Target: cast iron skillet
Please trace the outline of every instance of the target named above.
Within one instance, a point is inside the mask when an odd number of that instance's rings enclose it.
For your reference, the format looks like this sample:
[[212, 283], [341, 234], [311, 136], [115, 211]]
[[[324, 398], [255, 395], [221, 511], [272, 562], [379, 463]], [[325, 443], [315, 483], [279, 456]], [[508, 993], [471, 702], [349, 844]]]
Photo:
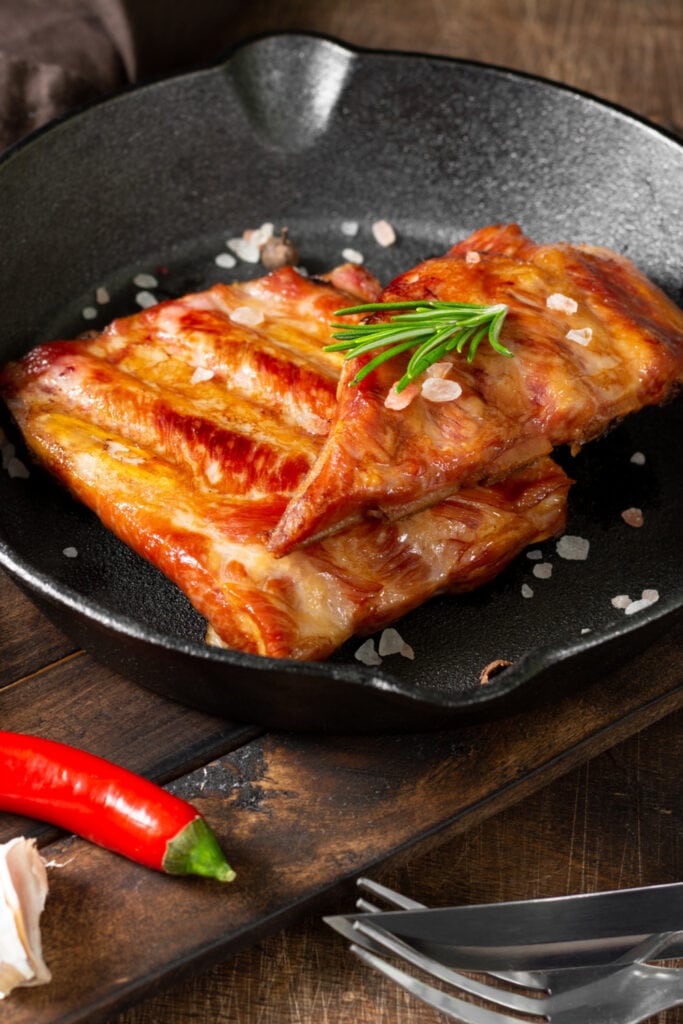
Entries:
[[[247, 263], [227, 272], [214, 263], [229, 237], [269, 220], [288, 227], [301, 248], [301, 263], [314, 273], [341, 261], [343, 248], [351, 244], [383, 281], [487, 222], [517, 221], [534, 240], [600, 243], [627, 254], [680, 303], [683, 149], [678, 141], [616, 108], [541, 80], [481, 65], [421, 56], [356, 51], [319, 37], [280, 34], [245, 44], [218, 65], [123, 93], [52, 126], [8, 153], [0, 166], [0, 308], [2, 315], [1, 361], [17, 357], [38, 341], [77, 334], [136, 308], [134, 276], [141, 271], [155, 274], [159, 299], [263, 271]], [[640, 413], [574, 458], [558, 453], [574, 478], [568, 532], [591, 542], [587, 561], [560, 559], [552, 541], [542, 545], [542, 561], [553, 567], [550, 579], [533, 576], [533, 561], [523, 556], [496, 581], [467, 597], [436, 599], [398, 623], [401, 634], [415, 649], [415, 661], [394, 654], [372, 669], [355, 661], [356, 639], [326, 663], [303, 664], [214, 650], [202, 644], [204, 624], [172, 585], [102, 528], [94, 517], [34, 467], [26, 480], [0, 472], [0, 562], [53, 621], [95, 657], [157, 692], [230, 718], [286, 729], [340, 731], [418, 730], [518, 710], [533, 699], [551, 699], [641, 650], [680, 616], [683, 598], [680, 568], [683, 403]], [[631, 617], [611, 604], [617, 594], [638, 599], [645, 588], [659, 591], [659, 601]], [[391, 221], [399, 235], [397, 245], [382, 250], [373, 240], [369, 227], [379, 217]], [[478, 680], [483, 667], [498, 657], [513, 664], [484, 687]], [[629, 527], [620, 516], [629, 506], [643, 509], [644, 526]], [[360, 223], [352, 240], [340, 228], [346, 220]], [[28, 460], [7, 418], [4, 431]], [[96, 289], [106, 286], [111, 301], [98, 304]], [[644, 466], [630, 461], [636, 450], [646, 455]], [[98, 310], [95, 320], [83, 320], [86, 307]]]

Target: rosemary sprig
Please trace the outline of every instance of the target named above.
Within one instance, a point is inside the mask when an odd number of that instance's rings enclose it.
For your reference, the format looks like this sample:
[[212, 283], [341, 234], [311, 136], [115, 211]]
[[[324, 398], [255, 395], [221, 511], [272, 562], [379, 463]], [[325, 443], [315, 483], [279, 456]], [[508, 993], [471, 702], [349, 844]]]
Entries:
[[429, 367], [451, 351], [467, 352], [467, 361], [472, 362], [480, 344], [485, 338], [496, 352], [509, 357], [513, 355], [499, 340], [501, 328], [509, 308], [502, 304], [489, 306], [431, 300], [418, 300], [405, 302], [364, 304], [335, 311], [335, 316], [392, 312], [398, 313], [387, 320], [373, 323], [333, 324], [333, 336], [337, 343], [326, 346], [326, 351], [347, 351], [346, 360], [363, 355], [376, 349], [383, 349], [360, 369], [350, 383], [357, 384], [382, 363], [402, 352], [415, 349], [402, 376], [395, 386], [397, 392], [401, 391]]

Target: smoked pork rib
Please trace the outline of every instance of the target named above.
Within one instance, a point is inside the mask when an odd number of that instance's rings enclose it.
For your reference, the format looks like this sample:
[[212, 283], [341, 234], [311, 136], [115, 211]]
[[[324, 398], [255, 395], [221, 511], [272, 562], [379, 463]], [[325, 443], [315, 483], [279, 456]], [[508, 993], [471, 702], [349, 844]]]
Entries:
[[0, 374], [0, 387], [33, 453], [120, 538], [174, 581], [209, 623], [212, 642], [258, 654], [303, 659], [324, 658], [353, 633], [378, 629], [440, 590], [468, 590], [498, 573], [521, 549], [563, 529], [569, 480], [549, 459], [488, 489], [472, 488], [397, 525], [372, 521], [279, 559], [266, 549], [266, 539], [281, 517], [288, 499], [317, 457], [334, 410], [341, 356], [324, 352], [332, 311], [352, 301], [370, 301], [378, 292], [374, 279], [356, 267], [335, 270], [327, 283], [308, 280], [288, 268], [255, 282], [213, 288], [117, 321], [95, 338], [41, 345]]
[[[516, 225], [486, 227], [452, 248], [446, 256], [428, 260], [398, 277], [382, 293], [382, 302], [434, 299], [488, 305], [504, 303], [510, 308], [500, 338], [515, 356], [508, 359], [482, 343], [472, 364], [457, 353], [443, 358], [452, 362], [448, 375], [462, 386], [460, 398], [436, 404], [418, 395], [406, 409], [393, 410], [383, 404], [394, 382], [402, 376], [409, 355], [397, 356], [378, 367], [357, 385], [346, 386], [370, 356], [351, 360], [344, 367], [334, 421], [320, 456], [294, 496], [270, 540], [270, 549], [279, 554], [373, 514], [395, 519], [440, 500], [461, 486], [494, 480], [563, 444], [578, 446], [602, 433], [609, 425], [637, 409], [666, 400], [683, 381], [683, 312], [625, 258], [603, 248], [581, 245], [537, 245], [525, 237]], [[590, 339], [583, 335], [568, 337], [569, 332], [589, 328]]]
[[0, 387], [18, 418], [28, 400], [36, 408], [66, 412], [99, 426], [188, 469], [195, 486], [215, 486], [225, 493], [261, 495], [279, 491], [290, 493], [314, 460], [333, 414], [341, 359], [324, 351], [330, 317], [340, 302], [376, 297], [380, 285], [362, 268], [338, 267], [329, 277], [343, 281], [347, 290], [343, 292], [329, 280], [310, 281], [288, 267], [258, 280], [213, 288], [156, 306], [113, 323], [95, 338], [47, 343], [32, 350], [20, 363], [7, 365], [0, 379]]
[[213, 642], [234, 649], [280, 658], [317, 659], [326, 657], [354, 633], [369, 633], [391, 622], [440, 591], [466, 592], [494, 577], [525, 547], [563, 530], [569, 481], [560, 468], [547, 458], [491, 487], [464, 489], [450, 499], [396, 523], [365, 522], [278, 559], [265, 548], [264, 537], [281, 516], [286, 499], [277, 494], [260, 498], [228, 496], [207, 488], [193, 488], [184, 469], [133, 445], [124, 435], [116, 435], [61, 412], [28, 411], [22, 424], [34, 451], [113, 532], [175, 582], [209, 623]]

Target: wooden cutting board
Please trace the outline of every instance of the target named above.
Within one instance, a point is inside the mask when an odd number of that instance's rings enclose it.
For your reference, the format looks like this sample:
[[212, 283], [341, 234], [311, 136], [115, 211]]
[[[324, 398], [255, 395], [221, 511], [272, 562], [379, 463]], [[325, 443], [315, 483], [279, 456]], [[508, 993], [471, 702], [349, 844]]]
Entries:
[[305, 910], [333, 908], [360, 873], [419, 848], [424, 850], [519, 800], [584, 761], [683, 705], [680, 667], [683, 628], [668, 636], [617, 673], [560, 699], [549, 694], [542, 707], [501, 720], [435, 734], [373, 738], [316, 738], [270, 733], [224, 721], [175, 704], [130, 683], [75, 650], [42, 617], [4, 575], [0, 579], [0, 719], [3, 728], [35, 733], [81, 746], [164, 783], [196, 804], [216, 831], [239, 878], [228, 887], [203, 880], [168, 878], [38, 823], [0, 814], [0, 842], [20, 834], [36, 836], [49, 865], [50, 893], [43, 919], [44, 952], [54, 978], [47, 987], [17, 991], [2, 1007], [3, 1024], [61, 1024], [102, 1019], [178, 977], [178, 972], [216, 961], [297, 919]]

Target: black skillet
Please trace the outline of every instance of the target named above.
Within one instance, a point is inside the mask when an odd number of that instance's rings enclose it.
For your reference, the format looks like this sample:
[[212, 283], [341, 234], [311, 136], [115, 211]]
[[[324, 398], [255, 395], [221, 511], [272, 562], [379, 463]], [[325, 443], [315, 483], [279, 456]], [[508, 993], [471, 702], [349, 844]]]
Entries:
[[[218, 65], [123, 93], [56, 124], [7, 153], [0, 166], [0, 362], [18, 356], [38, 341], [75, 334], [137, 308], [135, 274], [153, 273], [157, 299], [263, 271], [250, 263], [226, 271], [214, 262], [229, 238], [267, 221], [289, 228], [311, 273], [331, 267], [351, 245], [382, 280], [447, 246], [484, 223], [516, 220], [534, 240], [600, 243], [626, 254], [680, 303], [683, 259], [683, 146], [673, 138], [617, 108], [547, 82], [494, 68], [439, 58], [356, 51], [319, 37], [278, 34], [243, 45]], [[394, 655], [369, 668], [353, 658], [361, 640], [354, 639], [327, 663], [293, 663], [210, 649], [202, 643], [204, 625], [176, 588], [103, 529], [92, 515], [34, 467], [28, 480], [0, 470], [0, 562], [57, 625], [96, 658], [155, 691], [231, 718], [286, 729], [340, 731], [420, 730], [513, 711], [589, 680], [648, 645], [682, 614], [682, 402], [636, 415], [574, 458], [558, 453], [574, 479], [567, 533], [590, 541], [587, 560], [561, 559], [552, 541], [541, 546], [541, 562], [552, 566], [550, 579], [533, 575], [536, 562], [522, 555], [497, 581], [469, 596], [437, 598], [397, 624], [416, 659]], [[659, 600], [634, 614], [612, 605], [618, 594], [639, 599], [644, 590], [659, 592]], [[376, 245], [369, 228], [380, 217], [394, 224], [399, 241], [388, 249]], [[497, 658], [513, 664], [482, 687], [481, 669]], [[628, 526], [620, 514], [632, 506], [643, 511], [643, 527]], [[27, 457], [6, 418], [3, 428], [25, 462]], [[360, 224], [353, 239], [341, 230], [348, 220]], [[105, 286], [111, 301], [99, 303], [96, 289]]]

